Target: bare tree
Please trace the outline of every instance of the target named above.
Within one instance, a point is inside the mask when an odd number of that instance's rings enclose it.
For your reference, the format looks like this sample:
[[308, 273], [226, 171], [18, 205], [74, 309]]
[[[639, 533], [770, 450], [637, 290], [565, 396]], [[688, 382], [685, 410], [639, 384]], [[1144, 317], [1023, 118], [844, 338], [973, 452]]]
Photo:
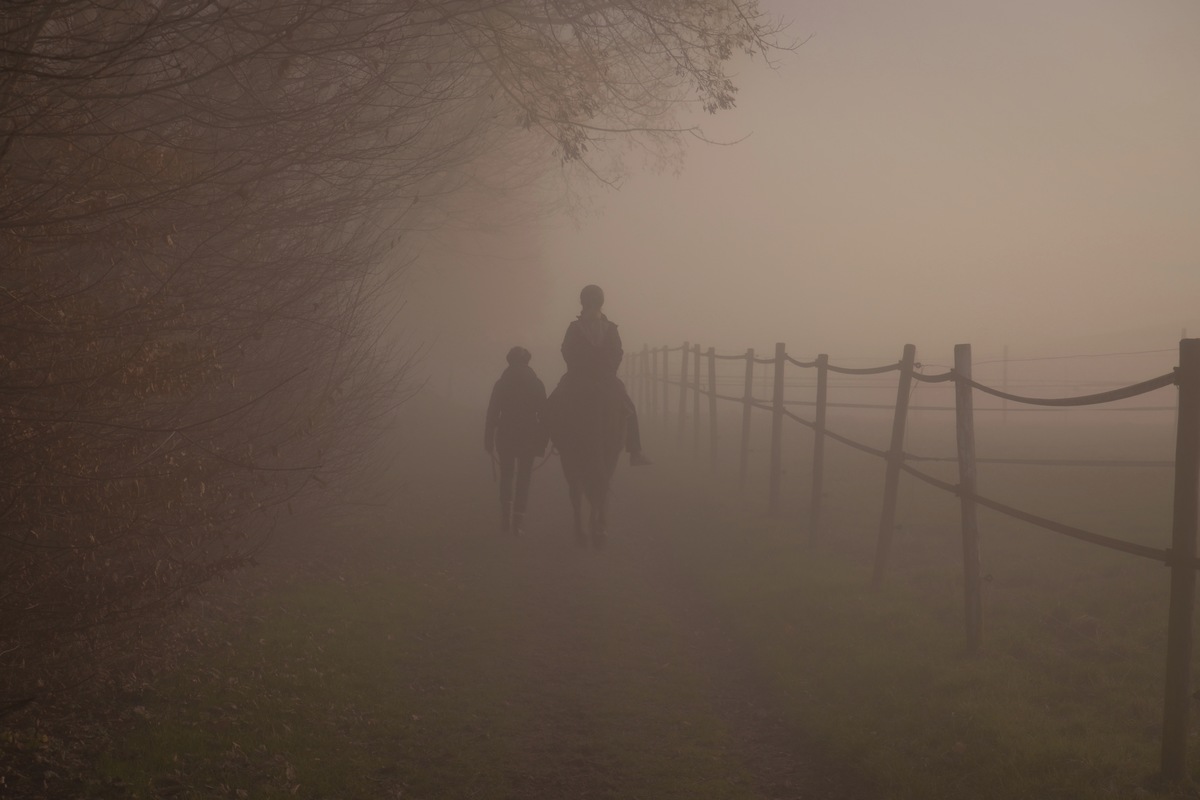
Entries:
[[31, 670], [88, 631], [137, 615], [251, 558], [280, 511], [351, 474], [375, 424], [405, 395], [407, 361], [380, 345], [376, 295], [388, 255], [405, 232], [438, 225], [446, 197], [478, 189], [481, 163], [525, 166], [485, 171], [501, 185], [557, 160], [612, 179], [599, 157], [617, 140], [670, 149], [686, 134], [675, 114], [690, 102], [713, 112], [732, 107], [735, 90], [723, 67], [736, 51], [769, 53], [775, 32], [752, 0], [293, 0], [245, 4], [203, 0], [41, 0], [8, 3], [0, 11], [0, 444], [0, 661], [15, 694]]

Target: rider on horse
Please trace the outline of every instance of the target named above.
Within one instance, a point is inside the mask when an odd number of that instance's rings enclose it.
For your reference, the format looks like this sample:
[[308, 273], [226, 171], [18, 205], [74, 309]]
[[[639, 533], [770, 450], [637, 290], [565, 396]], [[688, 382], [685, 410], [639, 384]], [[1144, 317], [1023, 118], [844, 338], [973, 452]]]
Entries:
[[588, 285], [581, 291], [580, 298], [582, 309], [578, 318], [569, 324], [560, 350], [568, 367], [560, 385], [569, 395], [578, 392], [597, 392], [609, 395], [614, 403], [627, 414], [625, 446], [630, 455], [630, 464], [634, 466], [648, 465], [652, 463], [642, 452], [636, 409], [617, 373], [623, 357], [623, 348], [617, 328], [601, 311], [604, 301], [604, 292], [597, 285]]

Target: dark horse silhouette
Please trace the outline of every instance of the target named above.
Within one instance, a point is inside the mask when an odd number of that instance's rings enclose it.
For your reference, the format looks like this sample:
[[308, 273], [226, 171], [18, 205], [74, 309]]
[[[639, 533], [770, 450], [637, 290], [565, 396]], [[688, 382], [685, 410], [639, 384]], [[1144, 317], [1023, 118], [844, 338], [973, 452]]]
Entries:
[[[587, 545], [589, 537], [593, 546], [599, 548], [605, 544], [607, 531], [607, 505], [611, 481], [624, 444], [627, 415], [624, 405], [606, 385], [581, 381], [569, 387], [560, 384], [549, 399], [551, 438], [560, 456], [572, 503], [575, 536], [579, 543]], [[585, 498], [589, 508], [587, 532], [583, 528], [582, 508]]]

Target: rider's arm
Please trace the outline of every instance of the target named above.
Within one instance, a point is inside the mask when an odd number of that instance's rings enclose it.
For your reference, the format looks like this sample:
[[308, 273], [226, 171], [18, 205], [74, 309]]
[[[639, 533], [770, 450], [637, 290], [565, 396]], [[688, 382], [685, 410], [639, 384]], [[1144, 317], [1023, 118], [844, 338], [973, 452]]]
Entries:
[[575, 329], [576, 323], [572, 322], [568, 327], [561, 346], [561, 352], [568, 369], [579, 366], [578, 361], [579, 347], [578, 349], [579, 335]]
[[606, 345], [606, 353], [610, 361], [609, 365], [613, 374], [617, 374], [621, 363], [623, 359], [623, 345], [616, 325], [612, 323]]

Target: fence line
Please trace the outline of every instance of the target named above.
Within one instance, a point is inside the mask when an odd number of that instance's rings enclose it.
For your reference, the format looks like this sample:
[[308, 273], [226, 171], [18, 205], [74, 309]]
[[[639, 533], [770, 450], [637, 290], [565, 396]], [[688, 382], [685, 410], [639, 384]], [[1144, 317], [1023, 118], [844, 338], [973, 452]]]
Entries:
[[[662, 422], [666, 425], [669, 387], [678, 386], [678, 441], [682, 445], [687, 425], [687, 394], [692, 393], [693, 448], [699, 456], [701, 395], [708, 396], [709, 447], [712, 469], [718, 468], [717, 401], [740, 403], [743, 409], [739, 466], [740, 486], [746, 485], [752, 412], [758, 409], [772, 413], [769, 468], [768, 511], [776, 516], [780, 509], [783, 420], [791, 420], [814, 431], [809, 536], [815, 539], [821, 527], [825, 443], [826, 438], [884, 460], [886, 467], [872, 581], [876, 588], [884, 582], [890, 556], [900, 474], [906, 474], [959, 498], [963, 546], [965, 624], [968, 649], [976, 652], [981, 645], [983, 605], [976, 508], [981, 506], [1056, 534], [1101, 547], [1163, 562], [1171, 568], [1161, 772], [1169, 781], [1185, 778], [1195, 584], [1200, 561], [1196, 558], [1198, 517], [1200, 513], [1200, 338], [1180, 340], [1178, 366], [1170, 372], [1133, 384], [1091, 394], [1056, 398], [1020, 396], [973, 380], [970, 345], [956, 345], [954, 368], [931, 376], [919, 372], [914, 345], [905, 345], [900, 361], [873, 367], [846, 367], [830, 363], [826, 353], [806, 362], [789, 356], [783, 343], [776, 344], [773, 358], [756, 357], [753, 348], [739, 355], [721, 355], [709, 346], [706, 355], [706, 389], [701, 386], [701, 346], [687, 342], [676, 348], [644, 348], [629, 358], [638, 365], [626, 367], [626, 377], [635, 382], [632, 393], [645, 413], [658, 417], [658, 387], [662, 387]], [[976, 466], [981, 463], [1040, 466], [1175, 467], [1175, 488], [1171, 547], [1155, 548], [1066, 525], [976, 493]], [[1177, 410], [1176, 456], [1174, 461], [977, 458], [974, 439], [976, 411], [1008, 411], [1009, 402], [1044, 411], [1100, 405], [1128, 399], [1172, 385], [1179, 386], [1178, 406], [1115, 407], [1107, 410]], [[956, 454], [953, 458], [915, 456], [903, 450], [909, 411], [955, 411]], [[825, 420], [828, 408], [892, 409], [891, 441], [884, 451], [830, 430]], [[859, 376], [876, 375], [898, 371], [894, 405], [828, 402], [828, 373]], [[816, 370], [815, 401], [785, 400], [785, 366]], [[954, 383], [954, 406], [909, 406], [914, 387], [920, 383]], [[742, 397], [717, 392], [716, 361], [744, 361]], [[958, 466], [958, 484], [942, 480], [912, 467], [912, 461], [955, 462]], [[755, 364], [772, 365], [771, 400], [758, 400], [753, 393]], [[1003, 400], [1002, 408], [974, 409], [975, 391]], [[681, 352], [678, 382], [671, 380], [669, 354]], [[809, 420], [788, 409], [788, 405], [814, 407], [814, 419]], [[663, 361], [661, 377], [650, 357], [661, 349]]]
[[[1124, 412], [1152, 412], [1175, 411], [1177, 406], [1123, 406], [1111, 408], [1093, 408], [1089, 411]], [[1040, 413], [1055, 413], [1068, 410], [1068, 408], [1053, 406], [1039, 406], [1041, 407], [1008, 409], [997, 407], [975, 408], [976, 412], [1026, 411]], [[895, 406], [878, 403], [861, 403], [829, 402], [825, 404], [829, 408], [845, 408], [887, 410], [892, 410]], [[925, 411], [952, 412], [956, 410], [954, 406], [910, 405], [909, 411]], [[810, 400], [785, 400], [783, 404], [794, 406], [816, 406], [818, 402]], [[736, 402], [742, 402], [744, 398], [730, 395], [718, 394], [719, 399]], [[829, 384], [828, 388], [851, 388], [848, 384]], [[667, 380], [667, 386], [685, 386], [678, 381]], [[784, 382], [787, 387], [801, 386], [808, 387], [808, 384], [797, 384]], [[684, 387], [690, 391], [692, 386], [688, 384]], [[708, 390], [701, 389], [702, 393], [708, 395]], [[766, 363], [774, 363], [772, 358]], [[732, 383], [726, 379], [725, 384]], [[718, 377], [717, 384], [722, 382]]]

